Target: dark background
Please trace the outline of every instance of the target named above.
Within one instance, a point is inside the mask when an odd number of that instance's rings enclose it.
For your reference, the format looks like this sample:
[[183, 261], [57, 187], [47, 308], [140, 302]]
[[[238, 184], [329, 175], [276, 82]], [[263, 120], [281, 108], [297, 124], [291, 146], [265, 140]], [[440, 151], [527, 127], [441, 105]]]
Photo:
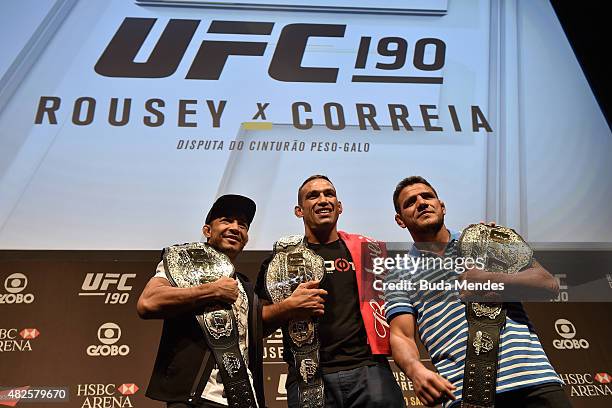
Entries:
[[[41, 334], [30, 342], [33, 351], [0, 351], [0, 386], [61, 386], [70, 389], [70, 401], [62, 403], [21, 403], [17, 406], [46, 407], [94, 407], [96, 395], [78, 395], [78, 389], [88, 384], [136, 384], [139, 390], [128, 398], [133, 407], [161, 407], [165, 405], [148, 400], [144, 395], [157, 350], [161, 329], [161, 320], [144, 321], [138, 318], [135, 307], [139, 295], [153, 273], [160, 256], [159, 251], [0, 251], [0, 295], [7, 293], [3, 283], [10, 274], [19, 273], [26, 275], [29, 284], [21, 293], [32, 293], [35, 298], [32, 304], [0, 304], [0, 329], [37, 328]], [[612, 352], [610, 348], [612, 302], [593, 303], [575, 302], [573, 292], [586, 284], [607, 290], [608, 298], [612, 298], [612, 285], [606, 275], [612, 272], [610, 266], [611, 253], [599, 251], [547, 251], [537, 253], [537, 258], [554, 274], [585, 276], [586, 269], [573, 261], [577, 256], [591, 261], [589, 269], [599, 269], [602, 279], [566, 289], [569, 302], [547, 302], [526, 304], [526, 308], [548, 356], [558, 373], [587, 380], [564, 387], [575, 407], [609, 407], [612, 400], [612, 384], [601, 384], [593, 379], [596, 373], [612, 374]], [[104, 304], [104, 296], [78, 296], [87, 273], [104, 273], [137, 274], [127, 283], [132, 287], [126, 304]], [[277, 333], [266, 340], [265, 379], [267, 401], [270, 407], [285, 407], [284, 383], [285, 366], [280, 357], [280, 339]], [[128, 345], [131, 351], [125, 356], [93, 357], [86, 354], [87, 346], [101, 344], [97, 336], [98, 327], [107, 321], [119, 324], [122, 334], [116, 345]], [[567, 319], [574, 324], [576, 331], [574, 339], [588, 341], [588, 349], [556, 349], [552, 341], [561, 339], [555, 328], [556, 319]], [[254, 279], [260, 263], [268, 254], [263, 251], [247, 251], [238, 258], [237, 269]], [[408, 407], [421, 405], [414, 395], [410, 381], [396, 369], [395, 374], [404, 393]], [[130, 406], [118, 391], [105, 401], [97, 400], [104, 407]], [[427, 353], [422, 352], [421, 358], [429, 365]], [[109, 291], [117, 289], [110, 285]]]
[[609, 87], [610, 68], [608, 63], [610, 46], [610, 27], [609, 14], [606, 7], [607, 2], [585, 1], [550, 0], [552, 5], [590, 85], [610, 127], [610, 111], [611, 105]]

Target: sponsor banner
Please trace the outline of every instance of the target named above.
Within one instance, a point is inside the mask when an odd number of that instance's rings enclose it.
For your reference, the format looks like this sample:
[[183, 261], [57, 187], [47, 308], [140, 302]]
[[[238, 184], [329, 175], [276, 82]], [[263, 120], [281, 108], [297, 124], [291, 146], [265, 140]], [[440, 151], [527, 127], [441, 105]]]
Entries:
[[264, 339], [264, 356], [263, 354], [264, 363], [284, 363], [283, 354], [284, 350], [283, 339], [281, 329], [278, 329], [271, 335]]
[[136, 407], [133, 401], [134, 395], [138, 392], [139, 388], [135, 383], [131, 383], [115, 384], [116, 383], [105, 384], [97, 383], [93, 384], [76, 384], [76, 389], [75, 398], [80, 408], [93, 408], [97, 407], [112, 408]]
[[0, 293], [0, 304], [30, 304], [34, 302], [35, 298], [34, 294], [25, 292], [28, 285], [28, 279], [26, 275], [22, 273], [13, 273], [8, 275], [4, 281], [4, 287], [5, 293]]
[[[27, 384], [33, 387], [69, 387], [69, 401], [64, 404], [69, 408], [123, 403], [127, 405], [127, 397], [134, 407], [164, 407], [143, 396], [153, 367], [161, 332], [161, 321], [140, 321], [135, 312], [137, 297], [153, 274], [160, 252], [90, 252], [85, 262], [80, 251], [58, 253], [52, 258], [45, 258], [43, 267], [37, 252], [25, 251], [11, 258], [0, 251], [0, 271], [3, 281], [17, 270], [28, 278], [28, 284], [21, 293], [28, 293], [34, 282], [46, 282], [32, 288], [37, 300], [28, 307], [14, 304], [5, 306], [16, 312], [0, 314], [0, 352], [4, 364], [11, 369], [0, 371], [0, 384], [17, 388]], [[605, 318], [611, 311], [609, 303], [550, 302], [524, 305], [536, 332], [552, 364], [567, 384], [565, 389], [575, 407], [607, 407], [611, 398], [607, 392], [612, 356], [607, 351], [611, 330]], [[283, 407], [286, 403], [286, 365], [282, 359], [283, 349], [281, 332], [277, 331], [264, 341], [264, 380], [268, 405], [272, 408]], [[245, 252], [238, 261], [237, 270], [248, 272], [252, 281], [256, 279], [255, 273], [268, 252]], [[403, 392], [407, 406], [420, 406], [410, 380], [392, 363], [394, 375]], [[110, 305], [102, 301], [105, 296], [77, 296], [89, 288], [94, 292], [131, 293], [127, 303]], [[140, 389], [132, 395], [122, 394], [119, 390], [121, 385], [134, 383]], [[419, 343], [422, 362], [432, 369], [428, 356]], [[33, 408], [48, 406], [43, 402], [31, 402]], [[61, 299], [72, 299], [69, 303]]]
[[567, 387], [566, 392], [572, 397], [583, 399], [595, 399], [599, 397], [604, 400], [612, 401], [612, 387], [610, 384], [612, 381], [612, 377], [606, 372], [603, 371], [599, 372], [584, 372], [558, 373]]
[[119, 325], [111, 322], [101, 324], [97, 331], [97, 336], [99, 343], [88, 346], [86, 351], [87, 355], [92, 357], [127, 356], [130, 351], [130, 347], [125, 344], [117, 344], [121, 338], [121, 329]]
[[0, 353], [23, 352], [31, 352], [33, 349], [34, 340], [40, 335], [40, 331], [35, 328], [25, 328], [21, 329], [15, 328], [6, 328], [0, 327]]
[[79, 296], [93, 296], [103, 298], [104, 304], [125, 304], [128, 302], [132, 288], [129, 284], [136, 276], [136, 274], [100, 273], [86, 273]]
[[553, 346], [558, 349], [562, 350], [581, 349], [588, 349], [590, 345], [587, 339], [576, 337], [576, 329], [574, 325], [571, 321], [562, 318], [555, 321], [555, 330], [560, 338], [553, 340]]
[[[161, 329], [161, 321], [140, 321], [135, 310], [136, 300], [147, 282], [153, 275], [160, 252], [77, 252], [70, 253], [38, 252], [0, 253], [0, 293], [7, 293], [4, 282], [10, 276], [8, 287], [13, 289], [24, 288], [19, 294], [32, 293], [36, 300], [30, 304], [8, 304], [0, 306], [7, 309], [0, 314], [0, 350], [2, 365], [0, 372], [0, 385], [17, 389], [28, 384], [31, 395], [20, 396], [15, 406], [45, 407], [59, 405], [69, 408], [94, 407], [164, 407], [145, 398], [144, 393], [152, 368]], [[37, 388], [61, 388], [67, 390], [67, 399], [60, 402], [46, 399], [33, 400], [32, 390]], [[21, 276], [12, 276], [16, 273], [27, 276], [27, 286]], [[90, 293], [103, 293], [100, 295], [86, 295]], [[104, 385], [103, 391], [97, 384]]]

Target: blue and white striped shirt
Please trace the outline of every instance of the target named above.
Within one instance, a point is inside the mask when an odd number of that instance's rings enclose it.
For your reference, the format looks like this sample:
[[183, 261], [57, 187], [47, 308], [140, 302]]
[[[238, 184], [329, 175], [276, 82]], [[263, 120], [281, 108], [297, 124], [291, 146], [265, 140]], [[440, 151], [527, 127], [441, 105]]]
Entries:
[[[461, 398], [468, 329], [464, 303], [459, 302], [453, 294], [448, 292], [419, 290], [418, 286], [413, 290], [385, 290], [385, 314], [388, 322], [400, 314], [414, 314], [420, 338], [428, 351], [432, 361], [439, 373], [457, 387], [454, 393], [458, 400]], [[521, 388], [552, 382], [562, 384], [562, 382], [552, 367], [526, 314], [520, 303], [506, 303], [506, 323], [501, 332], [500, 341], [496, 392], [500, 393]], [[416, 282], [422, 279], [432, 282], [445, 281], [456, 278], [461, 272], [444, 270], [440, 267], [430, 269], [418, 269], [414, 275], [405, 270], [394, 269], [385, 278], [385, 283], [396, 283], [403, 280]], [[450, 241], [445, 250], [444, 259], [449, 259], [457, 256], [455, 243], [460, 234], [452, 232]], [[420, 253], [414, 246], [411, 256], [438, 256], [434, 254]]]

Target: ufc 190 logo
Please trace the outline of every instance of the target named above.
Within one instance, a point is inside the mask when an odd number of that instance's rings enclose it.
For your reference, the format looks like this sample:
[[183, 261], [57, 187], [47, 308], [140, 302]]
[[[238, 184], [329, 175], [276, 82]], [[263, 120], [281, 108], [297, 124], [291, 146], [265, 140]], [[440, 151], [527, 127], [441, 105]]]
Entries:
[[125, 304], [129, 300], [130, 292], [133, 286], [129, 285], [129, 280], [135, 278], [136, 274], [102, 273], [87, 273], [82, 284], [79, 296], [99, 296], [104, 297], [104, 304]]
[[[170, 76], [175, 73], [201, 21], [185, 19], [170, 19], [145, 62], [134, 62], [157, 19], [153, 18], [130, 18], [125, 19], [95, 65], [95, 71], [102, 76], [136, 78], [161, 78]], [[357, 44], [352, 82], [397, 83], [443, 83], [443, 77], [396, 75], [410, 59], [416, 71], [429, 72], [444, 68], [446, 44], [439, 38], [422, 38], [410, 43], [402, 37], [384, 37], [376, 40], [371, 36], [362, 36]], [[269, 77], [279, 81], [295, 82], [336, 83], [339, 67], [304, 67], [302, 62], [309, 39], [315, 37], [340, 38], [345, 36], [346, 24], [318, 24], [296, 23], [284, 26], [280, 32], [268, 70]], [[257, 40], [245, 41], [203, 40], [186, 75], [185, 79], [218, 80], [230, 56], [263, 56], [269, 41], [260, 41], [263, 36], [270, 36], [274, 27], [273, 22], [231, 21], [213, 20], [206, 32], [212, 34], [249, 35], [257, 36]], [[382, 59], [368, 65], [382, 73], [391, 75], [361, 75], [360, 70], [367, 68], [369, 56], [375, 54]], [[431, 57], [426, 57], [426, 50]]]

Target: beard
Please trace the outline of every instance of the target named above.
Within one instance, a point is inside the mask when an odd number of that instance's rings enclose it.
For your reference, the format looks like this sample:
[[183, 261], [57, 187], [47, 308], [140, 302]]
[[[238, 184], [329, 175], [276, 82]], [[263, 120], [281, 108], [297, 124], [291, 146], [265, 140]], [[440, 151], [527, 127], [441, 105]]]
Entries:
[[414, 231], [420, 234], [435, 235], [441, 230], [444, 225], [444, 216], [440, 216], [436, 221], [432, 223], [428, 223], [424, 225], [415, 224], [413, 228]]

